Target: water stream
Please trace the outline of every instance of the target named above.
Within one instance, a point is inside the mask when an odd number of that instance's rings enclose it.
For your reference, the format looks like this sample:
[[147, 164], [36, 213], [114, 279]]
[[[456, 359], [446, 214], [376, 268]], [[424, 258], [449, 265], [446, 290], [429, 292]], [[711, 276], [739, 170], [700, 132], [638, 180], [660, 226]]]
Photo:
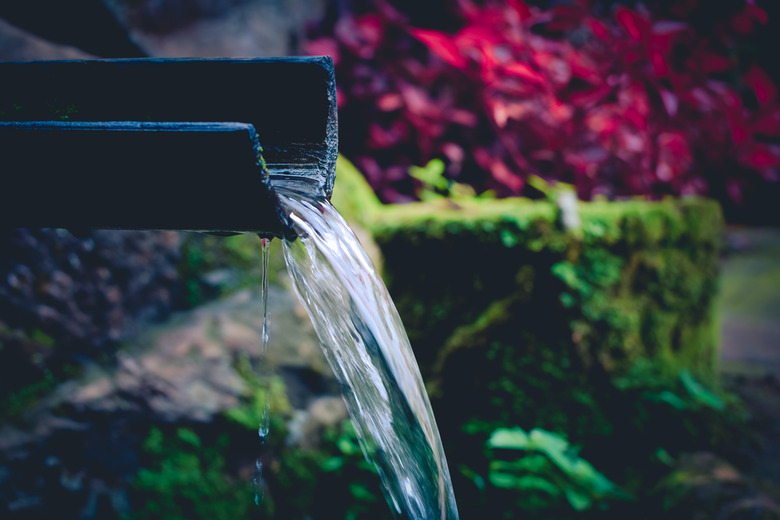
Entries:
[[299, 298], [311, 318], [329, 363], [338, 379], [365, 456], [378, 470], [388, 504], [396, 517], [412, 520], [456, 520], [458, 515], [446, 461], [430, 404], [404, 328], [385, 286], [351, 229], [328, 201], [310, 198], [292, 189], [276, 187], [283, 211], [288, 215], [299, 238], [293, 241], [283, 241], [284, 255]]

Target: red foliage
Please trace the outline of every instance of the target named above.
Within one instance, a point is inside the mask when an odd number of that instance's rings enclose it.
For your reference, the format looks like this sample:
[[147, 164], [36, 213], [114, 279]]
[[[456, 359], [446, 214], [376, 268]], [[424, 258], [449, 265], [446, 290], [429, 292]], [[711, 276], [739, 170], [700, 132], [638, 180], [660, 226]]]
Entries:
[[[745, 184], [777, 179], [780, 162], [780, 111], [775, 84], [757, 65], [740, 65], [730, 52], [739, 37], [766, 23], [766, 14], [750, 0], [745, 0], [743, 9], [706, 38], [685, 21], [656, 20], [649, 13], [618, 6], [607, 20], [593, 17], [588, 0], [539, 9], [518, 0], [481, 3], [458, 0], [461, 29], [448, 33], [409, 26], [406, 19], [382, 0], [377, 0], [375, 13], [341, 16], [333, 32], [310, 40], [310, 53], [328, 51], [337, 60], [342, 151], [362, 169], [383, 200], [396, 202], [410, 199], [414, 191], [407, 167], [440, 157], [446, 160], [448, 176], [473, 185], [479, 191], [493, 188], [499, 196], [523, 194], [528, 174], [575, 184], [580, 198], [676, 194], [709, 194], [716, 185], [738, 202]], [[696, 8], [696, 1], [690, 0], [674, 7], [684, 14]]]

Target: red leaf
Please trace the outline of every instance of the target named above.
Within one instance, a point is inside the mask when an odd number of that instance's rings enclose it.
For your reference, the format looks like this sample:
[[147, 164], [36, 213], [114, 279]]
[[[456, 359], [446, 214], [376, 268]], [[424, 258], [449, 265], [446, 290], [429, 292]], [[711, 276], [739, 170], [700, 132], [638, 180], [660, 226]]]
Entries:
[[683, 134], [679, 132], [666, 132], [659, 134], [657, 139], [658, 147], [658, 162], [656, 168], [656, 174], [659, 180], [667, 182], [687, 171], [692, 163], [693, 159], [688, 143]]
[[531, 16], [531, 11], [529, 7], [526, 3], [521, 0], [507, 0], [508, 6], [516, 12], [519, 16], [521, 21]]
[[411, 114], [422, 115], [431, 107], [431, 100], [426, 90], [423, 89], [405, 82], [399, 82], [398, 86], [402, 97], [407, 109]]
[[446, 34], [436, 31], [420, 29], [411, 29], [411, 34], [423, 43], [433, 52], [447, 62], [462, 70], [467, 67], [467, 61], [453, 41], [453, 39]]
[[461, 55], [468, 54], [468, 50], [476, 49], [483, 53], [485, 48], [497, 45], [501, 45], [506, 43], [501, 36], [492, 25], [480, 25], [478, 26], [469, 26], [465, 27], [459, 31], [453, 40], [457, 48]]
[[401, 95], [397, 93], [387, 93], [380, 96], [379, 97], [376, 102], [378, 107], [380, 110], [388, 112], [396, 110], [400, 108], [404, 105], [404, 101]]
[[763, 114], [755, 120], [751, 127], [752, 131], [757, 134], [769, 137], [780, 137], [780, 107], [774, 107], [769, 113]]
[[468, 127], [473, 127], [477, 125], [478, 121], [477, 115], [472, 112], [468, 110], [460, 109], [454, 109], [449, 112], [449, 118], [453, 123]]
[[610, 94], [612, 89], [606, 84], [603, 84], [598, 87], [586, 90], [581, 90], [575, 91], [569, 95], [569, 101], [571, 105], [579, 107], [579, 106], [596, 104]]
[[608, 29], [606, 25], [594, 18], [589, 17], [584, 21], [590, 29], [594, 36], [598, 39], [603, 41], [608, 39], [610, 34]]
[[743, 165], [760, 170], [780, 166], [780, 159], [774, 149], [766, 144], [756, 143], [749, 147], [749, 148], [743, 156], [740, 161]]
[[657, 50], [650, 50], [649, 53], [649, 57], [654, 69], [656, 76], [661, 77], [665, 77], [670, 73], [670, 69], [663, 53]]
[[336, 38], [348, 48], [357, 55], [363, 58], [370, 58], [383, 40], [383, 23], [379, 17], [375, 15], [368, 14], [363, 16], [348, 16], [343, 18], [338, 21], [334, 29]]
[[514, 193], [518, 193], [523, 187], [523, 181], [519, 176], [512, 172], [510, 170], [504, 162], [498, 159], [494, 159], [491, 163], [490, 167], [490, 171], [494, 179], [510, 189]]
[[753, 3], [749, 3], [746, 7], [752, 18], [762, 24], [766, 24], [768, 21], [768, 17], [765, 11]]
[[748, 85], [753, 89], [760, 106], [765, 107], [773, 103], [777, 100], [777, 89], [768, 75], [761, 69], [757, 66], [753, 65], [746, 75], [745, 80]]
[[586, 123], [589, 129], [603, 138], [609, 137], [611, 135], [616, 132], [619, 125], [619, 120], [611, 110], [603, 109], [590, 111], [586, 119]]
[[534, 70], [529, 65], [519, 62], [514, 62], [505, 66], [504, 70], [507, 74], [523, 78], [540, 85], [544, 85], [546, 83], [544, 77]]
[[570, 53], [567, 57], [571, 74], [575, 77], [592, 84], [595, 85], [603, 83], [603, 79], [597, 67], [584, 53], [575, 51]]
[[579, 6], [559, 4], [550, 8], [548, 12], [553, 18], [544, 26], [551, 31], [569, 31], [577, 29], [580, 25], [584, 17], [584, 12]]
[[481, 45], [479, 49], [480, 53], [480, 74], [483, 81], [486, 85], [490, 85], [494, 83], [496, 79], [496, 69], [499, 63], [495, 55], [494, 50], [490, 45]]
[[305, 42], [305, 50], [306, 54], [314, 56], [329, 56], [333, 59], [334, 65], [338, 65], [340, 61], [340, 56], [338, 43], [332, 38], [326, 37], [316, 39]]
[[704, 52], [698, 61], [703, 72], [707, 74], [721, 72], [732, 68], [733, 62], [727, 58], [711, 52]]
[[661, 97], [665, 108], [668, 115], [674, 117], [677, 113], [679, 106], [679, 99], [676, 95], [669, 91], [664, 89], [660, 89], [659, 93]]
[[732, 26], [737, 33], [746, 34], [753, 32], [755, 22], [762, 24], [766, 24], [768, 20], [766, 12], [751, 2], [746, 4], [740, 13], [733, 17], [732, 22]]
[[744, 203], [742, 187], [737, 179], [731, 179], [727, 181], [727, 192], [730, 198], [739, 205], [741, 205]]
[[744, 117], [741, 113], [732, 109], [728, 109], [726, 114], [733, 142], [738, 145], [747, 141], [750, 137], [750, 133]]
[[650, 25], [647, 19], [646, 19], [637, 13], [620, 5], [615, 12], [615, 17], [619, 24], [624, 28], [631, 38], [637, 41], [641, 40], [649, 33]]

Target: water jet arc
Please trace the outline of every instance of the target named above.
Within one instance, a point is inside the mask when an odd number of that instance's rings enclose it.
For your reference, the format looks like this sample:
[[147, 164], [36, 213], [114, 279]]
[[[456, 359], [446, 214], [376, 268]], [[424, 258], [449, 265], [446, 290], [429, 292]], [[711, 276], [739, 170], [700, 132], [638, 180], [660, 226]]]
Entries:
[[251, 232], [266, 236], [289, 236], [292, 230], [279, 210], [271, 179], [300, 180], [302, 188], [329, 197], [333, 186], [337, 148], [336, 97], [332, 60], [328, 57], [252, 59], [138, 59], [0, 63], [0, 225], [7, 227], [35, 227], [141, 229], [180, 229], [213, 232]]

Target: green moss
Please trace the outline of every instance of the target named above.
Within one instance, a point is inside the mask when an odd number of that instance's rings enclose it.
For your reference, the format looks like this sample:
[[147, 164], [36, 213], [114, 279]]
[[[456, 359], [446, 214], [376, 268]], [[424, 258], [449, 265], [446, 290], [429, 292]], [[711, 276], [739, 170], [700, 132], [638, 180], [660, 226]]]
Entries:
[[347, 159], [340, 155], [337, 160], [336, 167], [336, 178], [331, 199], [333, 205], [346, 220], [364, 226], [373, 219], [381, 207], [381, 203], [363, 176]]
[[13, 391], [0, 397], [0, 422], [6, 423], [15, 421], [27, 410], [37, 403], [43, 398], [51, 393], [61, 381], [53, 375], [51, 371], [45, 369], [43, 378]]
[[144, 452], [150, 466], [139, 471], [132, 485], [135, 504], [144, 504], [132, 512], [127, 518], [140, 519], [165, 518], [174, 520], [247, 518], [253, 506], [251, 483], [226, 475], [225, 468], [226, 463], [224, 454], [230, 441], [227, 434], [221, 434], [213, 444], [203, 442], [198, 434], [188, 428], [178, 428], [171, 432], [165, 432], [157, 428], [152, 428], [143, 446]]
[[[717, 287], [717, 258], [722, 220], [717, 203], [699, 199], [678, 201], [646, 202], [641, 201], [580, 203], [582, 233], [567, 233], [557, 224], [558, 213], [553, 203], [508, 199], [496, 201], [462, 200], [456, 205], [447, 200], [382, 208], [370, 227], [388, 262], [384, 274], [414, 344], [425, 375], [430, 376], [430, 364], [448, 337], [460, 324], [474, 321], [487, 306], [518, 291], [530, 299], [528, 281], [520, 288], [513, 284], [523, 267], [532, 266], [537, 280], [530, 282], [545, 291], [544, 300], [556, 303], [547, 318], [561, 321], [557, 328], [570, 334], [577, 325], [581, 344], [588, 346], [588, 357], [611, 369], [629, 366], [632, 359], [657, 352], [670, 362], [675, 358], [682, 327], [704, 330], [712, 326], [709, 309]], [[667, 331], [655, 331], [652, 324], [664, 318], [649, 317], [654, 312], [677, 312], [676, 325], [664, 321]], [[698, 354], [690, 358], [701, 368], [713, 365], [698, 357], [715, 356], [713, 344], [709, 349], [694, 348]]]
[[[215, 519], [258, 518], [291, 520], [309, 518], [315, 510], [319, 483], [323, 476], [323, 467], [330, 454], [320, 450], [291, 449], [286, 445], [287, 423], [292, 415], [292, 408], [287, 400], [285, 387], [280, 377], [275, 376], [266, 381], [251, 378], [250, 390], [240, 406], [225, 413], [224, 420], [218, 420], [211, 428], [207, 425], [182, 427], [152, 427], [142, 447], [142, 467], [132, 483], [133, 510], [128, 519], [166, 518], [179, 519]], [[253, 483], [252, 474], [258, 454], [263, 456], [262, 488], [259, 492]], [[269, 434], [264, 445], [257, 437], [257, 426], [265, 422], [267, 404], [270, 408]], [[260, 492], [256, 503], [255, 494]]]

